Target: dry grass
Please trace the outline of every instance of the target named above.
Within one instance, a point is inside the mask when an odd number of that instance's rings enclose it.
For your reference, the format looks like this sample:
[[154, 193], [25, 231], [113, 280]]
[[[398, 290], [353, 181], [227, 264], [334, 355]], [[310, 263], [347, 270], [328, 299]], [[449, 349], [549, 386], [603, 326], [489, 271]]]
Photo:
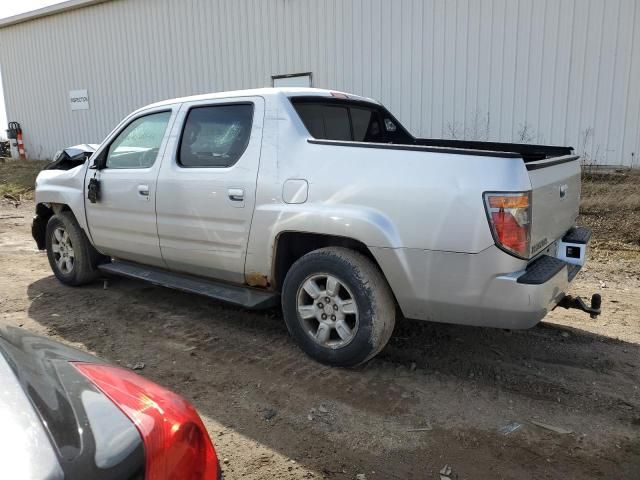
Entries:
[[33, 195], [35, 179], [38, 174], [48, 162], [44, 161], [13, 161], [9, 160], [4, 163], [0, 163], [0, 198], [7, 196], [17, 199], [31, 198]]
[[595, 241], [602, 245], [607, 245], [616, 249], [621, 247], [636, 249], [640, 246], [640, 170], [608, 173], [587, 173], [583, 174], [582, 195], [579, 223], [593, 229]]

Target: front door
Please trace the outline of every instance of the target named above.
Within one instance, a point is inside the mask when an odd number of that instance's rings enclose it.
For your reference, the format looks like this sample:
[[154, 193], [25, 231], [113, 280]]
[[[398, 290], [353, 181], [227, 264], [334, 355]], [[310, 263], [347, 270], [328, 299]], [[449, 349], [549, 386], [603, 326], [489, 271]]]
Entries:
[[171, 137], [173, 144], [169, 146], [158, 177], [157, 218], [162, 255], [168, 267], [177, 271], [240, 283], [244, 282], [244, 265], [250, 227], [255, 201], [256, 182], [260, 156], [264, 110], [264, 99], [260, 97], [241, 97], [233, 99], [198, 101], [184, 104], [179, 113]]
[[161, 254], [156, 225], [156, 186], [161, 157], [166, 144], [166, 134], [174, 113], [170, 107], [163, 110], [146, 112], [130, 120], [95, 157], [102, 167], [98, 170], [88, 170], [86, 181], [87, 185], [94, 176], [99, 181], [100, 193], [98, 201], [93, 203], [86, 199], [86, 211], [90, 235], [96, 247], [103, 253], [119, 258], [150, 265], [165, 266]]

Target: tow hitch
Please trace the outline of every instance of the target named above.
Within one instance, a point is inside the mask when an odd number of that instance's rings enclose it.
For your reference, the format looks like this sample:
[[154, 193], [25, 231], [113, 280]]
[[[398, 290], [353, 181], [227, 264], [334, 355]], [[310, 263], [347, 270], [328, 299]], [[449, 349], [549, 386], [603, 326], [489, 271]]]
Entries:
[[582, 298], [578, 296], [574, 297], [566, 295], [557, 305], [567, 309], [575, 308], [583, 311], [589, 313], [591, 318], [595, 318], [597, 316], [601, 313], [601, 295], [596, 293], [592, 295], [591, 300], [591, 304], [589, 307]]

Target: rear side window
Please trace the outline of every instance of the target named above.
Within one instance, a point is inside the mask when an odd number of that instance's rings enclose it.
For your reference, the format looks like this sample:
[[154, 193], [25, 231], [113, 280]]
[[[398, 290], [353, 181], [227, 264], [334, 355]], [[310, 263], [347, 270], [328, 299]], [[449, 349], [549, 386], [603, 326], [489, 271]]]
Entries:
[[374, 110], [370, 109], [355, 107], [350, 108], [353, 127], [353, 140], [360, 142], [384, 142], [384, 137], [382, 128], [380, 124], [379, 117]]
[[249, 141], [253, 117], [253, 104], [249, 103], [242, 104], [220, 105], [190, 108], [186, 119], [180, 143], [178, 158], [178, 164], [184, 167], [229, 167], [236, 163], [245, 151]]
[[333, 140], [352, 140], [351, 128], [348, 107], [318, 104], [298, 104], [295, 107], [303, 122], [311, 135], [315, 138]]
[[379, 119], [379, 115], [375, 109], [351, 105], [340, 105], [309, 102], [294, 102], [294, 107], [310, 134], [317, 139], [354, 141], [359, 142], [384, 142], [384, 132]]

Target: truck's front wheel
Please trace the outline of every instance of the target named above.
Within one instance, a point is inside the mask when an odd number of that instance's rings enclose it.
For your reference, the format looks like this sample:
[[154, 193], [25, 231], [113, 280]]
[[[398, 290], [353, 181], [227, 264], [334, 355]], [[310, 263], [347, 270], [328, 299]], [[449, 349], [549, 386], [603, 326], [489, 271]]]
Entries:
[[94, 280], [98, 274], [96, 267], [101, 257], [89, 242], [84, 233], [71, 212], [65, 211], [52, 216], [47, 223], [46, 236], [46, 247], [48, 259], [53, 272], [62, 283], [73, 286], [83, 285]]
[[372, 358], [387, 344], [395, 324], [395, 306], [389, 286], [377, 266], [363, 255], [345, 248], [331, 247], [310, 252], [296, 261], [287, 274], [283, 287], [282, 300], [284, 317], [290, 334], [307, 354], [318, 361], [335, 366], [355, 366]]

